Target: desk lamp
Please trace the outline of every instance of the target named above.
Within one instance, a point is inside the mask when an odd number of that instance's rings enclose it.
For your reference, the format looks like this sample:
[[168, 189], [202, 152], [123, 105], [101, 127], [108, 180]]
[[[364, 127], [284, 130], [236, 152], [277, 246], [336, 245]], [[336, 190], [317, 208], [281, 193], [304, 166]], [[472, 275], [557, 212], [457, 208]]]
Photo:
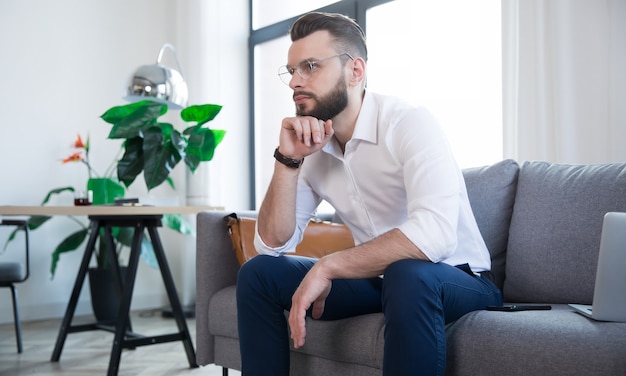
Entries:
[[[125, 100], [132, 102], [143, 100], [150, 100], [162, 103], [167, 104], [170, 109], [181, 109], [187, 106], [188, 100], [188, 90], [187, 85], [183, 78], [182, 73], [175, 49], [171, 44], [167, 43], [161, 47], [155, 64], [145, 65], [139, 67], [132, 75]], [[166, 49], [170, 49], [175, 57], [178, 70], [166, 66], [160, 63]]]

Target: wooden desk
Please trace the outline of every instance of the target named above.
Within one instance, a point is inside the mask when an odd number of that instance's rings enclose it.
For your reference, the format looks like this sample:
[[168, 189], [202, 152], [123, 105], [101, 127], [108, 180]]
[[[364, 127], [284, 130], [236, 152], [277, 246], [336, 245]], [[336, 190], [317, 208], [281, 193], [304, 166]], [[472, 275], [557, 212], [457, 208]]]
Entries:
[[117, 216], [179, 214], [195, 214], [201, 211], [222, 209], [222, 208], [210, 206], [121, 206], [105, 205], [83, 206], [4, 206], [0, 205], [0, 216], [27, 216], [40, 215], [44, 216], [65, 215], [83, 215], [87, 216], [98, 215], [113, 215]]
[[[157, 230], [161, 225], [162, 214], [192, 214], [205, 210], [214, 210], [219, 208], [203, 206], [160, 207], [154, 206], [0, 206], [0, 216], [22, 216], [85, 215], [89, 217], [91, 231], [74, 286], [51, 358], [52, 363], [59, 361], [67, 334], [92, 330], [105, 330], [115, 333], [107, 375], [114, 376], [118, 373], [122, 349], [182, 340], [190, 367], [197, 367], [195, 353], [182, 308]], [[148, 232], [172, 309], [173, 316], [177, 324], [178, 332], [174, 333], [147, 337], [133, 332], [129, 316], [130, 307], [144, 232]], [[109, 251], [118, 291], [121, 297], [121, 301], [116, 324], [98, 322], [84, 325], [71, 325], [80, 294], [101, 228]], [[122, 284], [122, 276], [113, 245], [112, 227], [134, 227], [134, 232], [125, 279]]]

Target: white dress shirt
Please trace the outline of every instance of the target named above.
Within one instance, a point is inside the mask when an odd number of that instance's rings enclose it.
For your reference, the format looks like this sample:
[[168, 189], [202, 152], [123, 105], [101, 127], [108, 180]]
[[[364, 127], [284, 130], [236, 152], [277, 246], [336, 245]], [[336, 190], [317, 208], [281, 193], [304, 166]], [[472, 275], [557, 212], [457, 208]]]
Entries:
[[397, 227], [433, 262], [444, 262], [451, 265], [468, 263], [474, 272], [490, 270], [490, 256], [472, 213], [463, 177], [455, 161], [446, 138], [436, 121], [427, 110], [409, 105], [395, 98], [368, 92], [367, 90], [352, 138], [346, 143], [344, 154], [334, 138], [319, 151], [305, 158], [299, 177], [297, 190], [296, 229], [291, 239], [282, 247], [272, 248], [264, 244], [257, 233], [254, 244], [260, 253], [279, 255], [293, 251], [302, 238], [302, 232], [322, 200], [328, 201], [342, 220], [351, 230], [357, 246]]

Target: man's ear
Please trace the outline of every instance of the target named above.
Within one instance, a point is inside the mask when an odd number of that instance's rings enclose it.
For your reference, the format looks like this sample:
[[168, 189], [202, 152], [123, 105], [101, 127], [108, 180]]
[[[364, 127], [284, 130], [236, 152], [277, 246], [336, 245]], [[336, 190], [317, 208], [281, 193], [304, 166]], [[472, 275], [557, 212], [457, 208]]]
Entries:
[[351, 62], [351, 67], [352, 67], [351, 71], [350, 84], [355, 86], [360, 85], [365, 78], [366, 74], [366, 62], [360, 57], [356, 57]]

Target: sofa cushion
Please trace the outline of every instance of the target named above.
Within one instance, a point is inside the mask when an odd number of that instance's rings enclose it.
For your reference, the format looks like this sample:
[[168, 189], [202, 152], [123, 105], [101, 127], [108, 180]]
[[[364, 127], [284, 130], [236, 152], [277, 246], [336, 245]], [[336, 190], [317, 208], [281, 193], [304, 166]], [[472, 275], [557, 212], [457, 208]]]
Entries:
[[482, 310], [466, 314], [447, 328], [447, 375], [505, 375], [509, 376], [544, 375], [626, 375], [626, 357], [624, 353], [626, 346], [626, 323], [612, 323], [596, 322], [572, 311], [568, 306], [555, 304], [550, 311], [497, 312]]
[[508, 231], [511, 218], [516, 191], [519, 166], [514, 160], [508, 159], [489, 166], [464, 169], [463, 173], [471, 206], [479, 228], [491, 255], [493, 273], [498, 287], [502, 288], [504, 279], [506, 252], [508, 237]]
[[603, 215], [610, 211], [626, 211], [626, 164], [571, 165], [542, 162], [525, 162], [520, 169], [517, 192], [509, 234], [506, 267], [506, 278], [503, 291], [505, 301], [519, 302], [578, 303], [590, 304], [592, 300]]
[[[307, 335], [305, 345], [296, 351], [292, 346], [291, 350], [302, 354], [347, 364], [360, 365], [376, 369], [382, 365], [384, 329], [384, 316], [380, 313], [355, 316], [344, 319], [328, 321], [316, 320], [306, 317]], [[213, 336], [238, 339], [236, 299], [236, 286], [229, 286], [217, 292], [210, 301], [208, 314], [209, 318], [209, 331]]]

